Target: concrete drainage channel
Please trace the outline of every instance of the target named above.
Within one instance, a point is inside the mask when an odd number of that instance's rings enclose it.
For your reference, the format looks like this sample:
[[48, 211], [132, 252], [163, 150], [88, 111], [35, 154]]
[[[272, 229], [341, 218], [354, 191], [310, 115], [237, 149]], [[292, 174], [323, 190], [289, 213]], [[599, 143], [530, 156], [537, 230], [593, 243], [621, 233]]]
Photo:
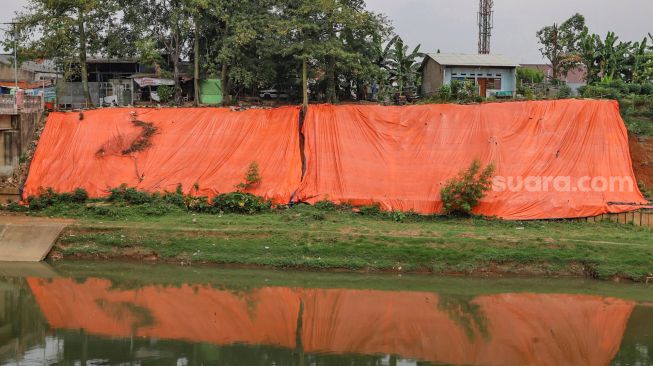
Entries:
[[0, 216], [0, 262], [40, 262], [47, 256], [59, 237], [62, 231], [69, 223], [61, 220], [52, 220], [28, 217], [18, 217]]

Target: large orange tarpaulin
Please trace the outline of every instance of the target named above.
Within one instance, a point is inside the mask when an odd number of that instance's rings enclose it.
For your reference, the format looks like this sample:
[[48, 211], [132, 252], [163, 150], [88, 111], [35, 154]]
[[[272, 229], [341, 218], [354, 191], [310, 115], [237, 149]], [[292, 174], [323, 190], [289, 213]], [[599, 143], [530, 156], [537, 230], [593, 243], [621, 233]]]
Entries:
[[[609, 205], [609, 203], [646, 203], [638, 189], [633, 173], [626, 129], [619, 113], [617, 102], [590, 100], [562, 100], [468, 105], [430, 105], [394, 107], [351, 105], [335, 106], [327, 105], [311, 106], [303, 127], [307, 165], [306, 175], [298, 192], [298, 200], [313, 202], [325, 199], [356, 204], [380, 203], [383, 209], [435, 213], [441, 211], [440, 188], [446, 181], [468, 167], [476, 157], [486, 164], [492, 161], [496, 167], [496, 176], [505, 181], [504, 189], [490, 192], [476, 209], [476, 213], [511, 219], [533, 219], [587, 217], [610, 212], [621, 212], [635, 208], [628, 205]], [[614, 180], [613, 189], [605, 191], [603, 179]], [[620, 182], [624, 179], [631, 181], [623, 189]]]
[[[480, 296], [468, 300], [425, 292], [391, 292], [371, 290], [262, 288], [239, 292], [215, 289], [208, 286], [183, 286], [179, 287], [147, 286], [133, 291], [115, 288], [109, 280], [88, 278], [83, 284], [72, 279], [58, 278], [50, 280], [30, 278], [28, 283], [50, 326], [57, 329], [83, 329], [91, 334], [122, 337], [137, 336], [205, 342], [221, 345], [240, 343], [271, 345], [294, 349], [299, 344], [309, 353], [392, 355], [438, 363], [478, 365], [608, 365], [617, 353], [634, 303], [618, 299], [582, 295], [518, 293]], [[298, 340], [298, 320], [301, 315], [302, 322]]]
[[[301, 161], [299, 149], [299, 108], [285, 107], [272, 110], [252, 110], [236, 112], [221, 108], [183, 109], [104, 109], [84, 112], [82, 120], [79, 113], [53, 113], [49, 117], [32, 163], [24, 191], [24, 196], [37, 195], [40, 187], [51, 187], [60, 192], [69, 192], [78, 187], [86, 188], [92, 198], [108, 195], [108, 189], [124, 184], [148, 191], [174, 191], [180, 183], [185, 192], [212, 197], [216, 194], [235, 191], [234, 186], [243, 181], [249, 165], [255, 161], [259, 165], [262, 182], [250, 192], [281, 203], [288, 202], [299, 184], [301, 177]], [[136, 120], [151, 123], [157, 130], [151, 140], [151, 146], [143, 151], [124, 154], [144, 130], [132, 123], [131, 111], [136, 111]]]

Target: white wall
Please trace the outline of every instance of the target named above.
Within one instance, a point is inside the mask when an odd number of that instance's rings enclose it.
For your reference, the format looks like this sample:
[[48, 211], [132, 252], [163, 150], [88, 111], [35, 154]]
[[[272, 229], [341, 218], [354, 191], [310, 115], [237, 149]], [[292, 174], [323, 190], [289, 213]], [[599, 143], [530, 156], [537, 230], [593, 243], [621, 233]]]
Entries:
[[[507, 91], [516, 92], [516, 68], [496, 68], [474, 67], [446, 67], [445, 71], [444, 84], [450, 84], [453, 77], [457, 77], [474, 78], [478, 77], [482, 78], [491, 77], [496, 78], [501, 76], [501, 91]], [[464, 73], [467, 75], [460, 75]]]

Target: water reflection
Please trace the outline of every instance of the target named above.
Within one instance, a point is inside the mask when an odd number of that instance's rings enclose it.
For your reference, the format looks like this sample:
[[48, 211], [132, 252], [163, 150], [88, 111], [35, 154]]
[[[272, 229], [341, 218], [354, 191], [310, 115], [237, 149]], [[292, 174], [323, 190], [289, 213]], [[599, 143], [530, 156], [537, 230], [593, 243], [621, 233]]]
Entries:
[[647, 365], [652, 361], [647, 351], [653, 346], [653, 307], [622, 299], [592, 295], [511, 293], [470, 296], [444, 295], [430, 292], [266, 287], [237, 290], [190, 284], [177, 286], [151, 285], [126, 287], [109, 279], [56, 277], [51, 279], [29, 277], [25, 279], [0, 279], [0, 363], [10, 365], [74, 364], [89, 365], [135, 364], [141, 365], [408, 365], [449, 364], [482, 365]]

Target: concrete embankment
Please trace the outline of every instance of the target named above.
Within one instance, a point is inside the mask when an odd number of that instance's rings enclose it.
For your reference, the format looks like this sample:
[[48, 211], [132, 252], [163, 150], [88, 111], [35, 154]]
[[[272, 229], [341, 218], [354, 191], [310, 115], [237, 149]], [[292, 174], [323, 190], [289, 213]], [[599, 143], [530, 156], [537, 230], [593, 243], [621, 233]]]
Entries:
[[50, 251], [64, 228], [68, 225], [68, 221], [28, 217], [0, 216], [0, 262], [38, 262], [43, 260]]

